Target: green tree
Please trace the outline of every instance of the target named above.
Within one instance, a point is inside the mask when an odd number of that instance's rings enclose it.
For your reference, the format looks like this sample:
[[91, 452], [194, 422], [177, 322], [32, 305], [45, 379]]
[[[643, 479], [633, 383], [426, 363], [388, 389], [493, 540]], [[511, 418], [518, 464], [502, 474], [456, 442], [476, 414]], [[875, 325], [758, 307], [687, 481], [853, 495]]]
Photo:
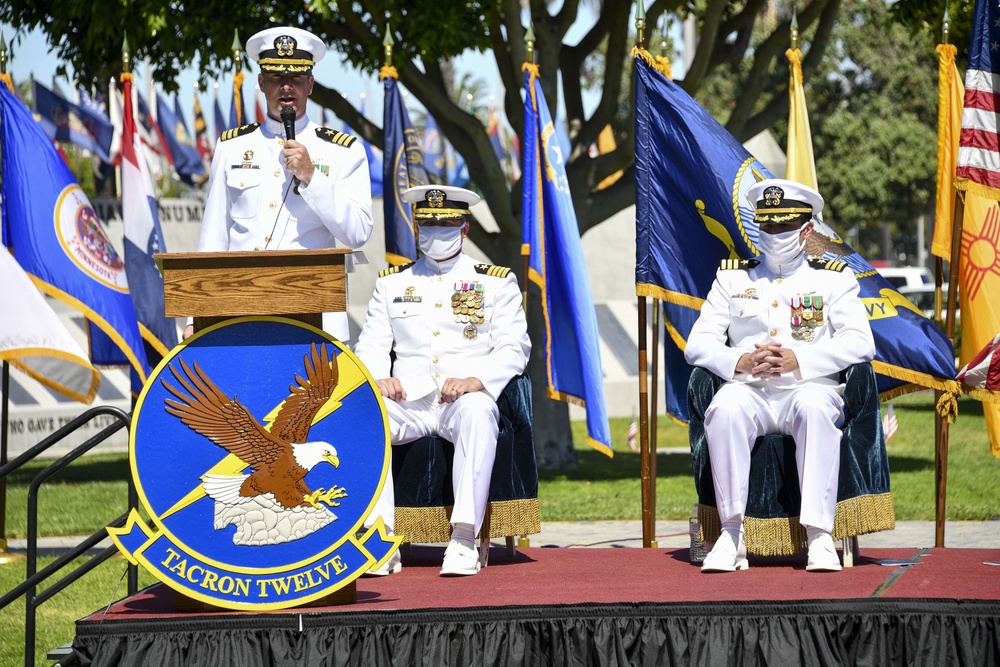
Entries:
[[869, 259], [889, 259], [907, 264], [917, 261], [917, 227], [922, 216], [933, 217], [933, 201], [936, 183], [937, 55], [934, 49], [936, 41], [927, 33], [910, 34], [905, 27], [891, 20], [888, 4], [882, 0], [845, 0], [828, 57], [811, 80], [813, 94], [809, 99], [819, 185], [827, 200], [827, 219]]
[[[150, 58], [156, 79], [169, 88], [179, 69], [197, 61], [206, 76], [230, 69], [234, 30], [245, 38], [268, 24], [301, 26], [316, 33], [353, 64], [374, 75], [383, 63], [382, 38], [389, 24], [395, 41], [394, 61], [400, 81], [435, 118], [444, 135], [466, 161], [471, 178], [488, 203], [501, 229], [494, 235], [474, 227], [472, 240], [497, 263], [519, 267], [521, 196], [519, 183], [511, 187], [492, 151], [482, 120], [466, 110], [447, 85], [450, 60], [468, 51], [493, 53], [505, 89], [504, 110], [517, 135], [523, 134], [521, 65], [526, 59], [525, 28], [530, 18], [536, 38], [535, 59], [541, 69], [543, 89], [550, 110], [562, 100], [566, 110], [571, 146], [566, 167], [581, 234], [634, 202], [634, 142], [631, 104], [624, 104], [623, 85], [630, 77], [629, 53], [633, 46], [631, 2], [565, 0], [551, 5], [544, 0], [468, 0], [459, 4], [437, 0], [366, 0], [294, 3], [249, 3], [236, 10], [223, 0], [133, 0], [127, 3], [105, 3], [97, 13], [91, 4], [60, 0], [41, 4], [34, 0], [9, 0], [0, 7], [0, 20], [22, 28], [44, 30], [55, 53], [78, 73], [78, 78], [105, 80], [120, 69], [121, 25], [138, 56]], [[738, 139], [746, 140], [787, 114], [788, 99], [780, 62], [788, 41], [791, 3], [785, 0], [653, 0], [645, 9], [650, 30], [666, 12], [693, 16], [699, 34], [691, 63], [680, 85], [695, 95], [717, 69], [733, 70], [737, 87], [726, 125]], [[558, 468], [574, 464], [565, 406], [543, 398], [544, 392], [535, 391], [536, 445], [540, 466]], [[822, 61], [841, 0], [811, 0], [798, 15], [799, 27], [813, 36], [804, 47], [806, 76]], [[329, 108], [375, 145], [381, 145], [381, 129], [368, 121], [336, 90], [336, 82], [318, 81], [312, 99]], [[592, 157], [588, 149], [609, 122], [616, 131], [619, 146], [614, 152]], [[589, 10], [597, 17], [577, 44], [565, 44], [567, 32]], [[603, 80], [599, 102], [591, 112], [585, 110], [584, 91], [597, 75]], [[598, 192], [595, 188], [605, 177], [622, 169], [625, 174], [613, 185]], [[594, 54], [601, 53], [605, 63], [602, 76], [592, 69]], [[534, 327], [533, 339], [541, 341], [541, 329]]]

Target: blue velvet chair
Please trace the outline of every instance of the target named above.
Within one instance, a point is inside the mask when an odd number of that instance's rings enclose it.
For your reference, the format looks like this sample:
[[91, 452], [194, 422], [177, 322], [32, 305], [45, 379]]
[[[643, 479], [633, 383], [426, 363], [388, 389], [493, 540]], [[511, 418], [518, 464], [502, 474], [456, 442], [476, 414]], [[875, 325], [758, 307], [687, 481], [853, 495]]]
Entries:
[[[844, 565], [850, 565], [857, 552], [857, 535], [893, 529], [895, 523], [884, 434], [882, 428], [876, 379], [871, 363], [853, 365], [843, 372], [845, 409], [837, 506], [833, 536], [835, 540], [845, 540]], [[752, 449], [748, 501], [744, 523], [744, 534], [748, 553], [759, 555], [788, 555], [807, 551], [806, 531], [798, 522], [801, 501], [795, 457], [795, 442], [790, 436], [771, 434], [759, 438]], [[714, 543], [721, 530], [704, 427], [705, 412], [723, 380], [706, 369], [695, 368], [688, 384], [689, 432], [694, 478], [699, 500], [698, 515], [701, 538]]]
[[[538, 477], [532, 435], [531, 381], [527, 376], [521, 375], [510, 381], [498, 399], [500, 419], [497, 449], [491, 480], [489, 502], [481, 535], [484, 539], [506, 537], [508, 553], [513, 553], [515, 536], [524, 536], [540, 532], [540, 519], [538, 501]], [[453, 503], [452, 474], [453, 443], [432, 435], [404, 445], [394, 445], [392, 461], [395, 491], [395, 533], [403, 536], [407, 543], [447, 542], [450, 538], [450, 516]]]

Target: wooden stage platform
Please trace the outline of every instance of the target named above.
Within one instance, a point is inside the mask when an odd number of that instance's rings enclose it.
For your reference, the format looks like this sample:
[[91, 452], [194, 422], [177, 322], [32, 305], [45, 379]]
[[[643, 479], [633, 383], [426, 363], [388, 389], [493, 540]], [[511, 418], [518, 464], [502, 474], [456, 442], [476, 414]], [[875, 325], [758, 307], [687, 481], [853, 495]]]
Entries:
[[[978, 549], [871, 549], [863, 552], [858, 564], [839, 573], [807, 573], [804, 558], [752, 559], [749, 571], [705, 575], [688, 561], [687, 550], [527, 548], [508, 558], [502, 549], [492, 550], [489, 566], [473, 578], [438, 577], [442, 547], [413, 547], [399, 575], [358, 579], [356, 603], [340, 606], [253, 613], [220, 611], [196, 613], [178, 612], [173, 591], [159, 584], [78, 621], [74, 648], [84, 664], [102, 665], [581, 665], [758, 664], [1000, 665], [1000, 567], [986, 564], [1000, 560], [1000, 551]], [[914, 561], [912, 566], [884, 566], [886, 560]]]

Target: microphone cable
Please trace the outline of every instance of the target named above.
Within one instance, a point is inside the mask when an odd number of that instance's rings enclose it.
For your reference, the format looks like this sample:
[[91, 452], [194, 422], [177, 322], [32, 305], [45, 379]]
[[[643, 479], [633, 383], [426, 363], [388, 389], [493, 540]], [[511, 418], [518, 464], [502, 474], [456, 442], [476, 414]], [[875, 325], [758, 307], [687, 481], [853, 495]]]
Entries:
[[295, 181], [294, 176], [292, 176], [287, 186], [282, 200], [280, 205], [271, 231], [267, 237], [265, 237], [265, 245], [261, 250], [267, 250], [270, 243], [276, 230], [276, 226], [282, 212], [285, 208], [285, 203], [293, 182]]

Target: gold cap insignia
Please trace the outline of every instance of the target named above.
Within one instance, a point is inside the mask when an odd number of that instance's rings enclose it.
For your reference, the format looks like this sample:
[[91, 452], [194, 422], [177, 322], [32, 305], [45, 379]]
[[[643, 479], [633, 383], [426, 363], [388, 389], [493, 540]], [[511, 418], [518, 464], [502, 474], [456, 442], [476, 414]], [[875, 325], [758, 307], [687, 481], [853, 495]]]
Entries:
[[426, 199], [430, 208], [443, 208], [446, 197], [445, 192], [438, 190], [431, 190], [426, 193]]
[[288, 35], [281, 35], [274, 40], [274, 46], [277, 51], [279, 56], [284, 57], [288, 57], [292, 56], [297, 45], [295, 39]]

